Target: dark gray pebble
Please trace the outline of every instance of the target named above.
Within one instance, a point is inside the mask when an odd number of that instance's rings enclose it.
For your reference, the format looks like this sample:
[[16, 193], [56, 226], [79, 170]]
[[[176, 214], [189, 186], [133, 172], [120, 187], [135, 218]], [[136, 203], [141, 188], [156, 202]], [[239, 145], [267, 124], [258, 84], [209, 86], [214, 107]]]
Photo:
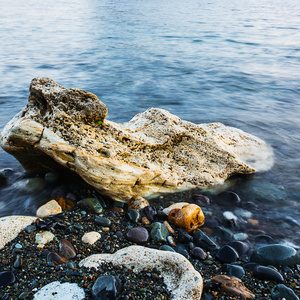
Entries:
[[157, 212], [155, 207], [153, 206], [148, 206], [144, 207], [144, 208], [140, 210], [140, 213], [142, 217], [146, 217], [149, 221], [153, 222], [154, 218], [155, 219]]
[[179, 244], [175, 247], [175, 251], [178, 253], [179, 253], [188, 259], [189, 259], [189, 254], [187, 248], [186, 249], [185, 245], [181, 244]]
[[103, 210], [103, 208], [99, 201], [95, 198], [86, 198], [77, 202], [77, 205], [82, 209], [86, 211], [91, 213], [98, 214], [102, 212]]
[[261, 234], [253, 236], [254, 242], [256, 243], [269, 244], [274, 242], [273, 238], [271, 236], [263, 234]]
[[205, 260], [207, 256], [207, 255], [203, 249], [199, 247], [194, 247], [191, 251], [191, 256], [196, 259], [203, 260]]
[[260, 265], [254, 262], [248, 262], [244, 264], [243, 267], [245, 269], [252, 272]]
[[14, 268], [21, 268], [22, 266], [23, 260], [20, 255], [17, 255], [16, 259], [13, 265]]
[[141, 218], [140, 214], [137, 210], [131, 209], [129, 211], [128, 209], [127, 215], [130, 221], [135, 222], [133, 223], [138, 223]]
[[202, 194], [193, 194], [192, 197], [192, 202], [201, 207], [210, 205], [210, 199], [209, 197]]
[[0, 287], [5, 287], [15, 282], [15, 276], [13, 272], [9, 271], [2, 271], [4, 272], [0, 272]]
[[169, 251], [172, 252], [176, 252], [171, 246], [165, 245], [163, 245], [159, 247], [159, 250]]
[[250, 259], [252, 262], [256, 262], [260, 264], [267, 265], [272, 265], [276, 266], [280, 265], [284, 266], [285, 265], [290, 265], [299, 264], [300, 262], [300, 258], [296, 250], [295, 249], [288, 246], [283, 245], [279, 244], [273, 244], [271, 245], [261, 246], [254, 251], [251, 256]]
[[200, 247], [208, 251], [213, 252], [219, 249], [219, 246], [209, 237], [203, 232], [200, 230], [196, 230], [193, 236], [193, 241], [195, 245]]
[[285, 299], [292, 300], [299, 300], [299, 298], [294, 292], [291, 288], [289, 288], [282, 284], [278, 284], [271, 290], [271, 294], [272, 300], [277, 300], [285, 298]]
[[70, 259], [76, 256], [76, 252], [75, 249], [71, 243], [66, 239], [63, 239], [59, 241], [59, 254], [63, 256], [64, 257], [69, 260]]
[[179, 243], [188, 244], [188, 243], [193, 241], [193, 237], [184, 230], [182, 228], [178, 228], [178, 241]]
[[158, 210], [156, 215], [156, 219], [162, 221], [168, 220], [168, 215], [161, 210]]
[[96, 298], [94, 299], [103, 300], [109, 300], [120, 299], [121, 295], [121, 291], [122, 287], [121, 283], [119, 279], [111, 275], [106, 275], [108, 276], [102, 276], [97, 279], [92, 288], [92, 295]]
[[247, 254], [249, 250], [249, 246], [245, 243], [241, 241], [234, 241], [230, 243], [229, 242], [229, 246], [230, 246], [235, 249], [238, 253], [240, 257]]
[[223, 241], [232, 241], [233, 239], [233, 232], [229, 229], [221, 226], [217, 226], [215, 229], [215, 236], [216, 236], [222, 240]]
[[136, 227], [129, 229], [129, 230], [126, 235], [126, 239], [132, 242], [136, 243], [140, 245], [146, 244], [149, 240], [149, 234], [146, 228], [142, 227]]
[[111, 220], [107, 218], [103, 217], [96, 217], [98, 218], [94, 218], [96, 219], [94, 220], [96, 224], [101, 226], [108, 227], [111, 225]]
[[254, 269], [253, 276], [259, 279], [265, 280], [269, 280], [274, 281], [279, 283], [283, 283], [284, 281], [284, 279], [280, 273], [272, 268], [263, 266], [258, 266], [255, 270]]
[[226, 266], [226, 271], [227, 275], [233, 276], [235, 277], [242, 278], [244, 276], [245, 272], [243, 268], [243, 267], [236, 265], [230, 264]]
[[230, 263], [235, 262], [238, 260], [239, 256], [237, 251], [233, 248], [231, 246], [225, 245], [217, 252], [216, 257], [219, 260], [224, 263]]
[[216, 199], [215, 199], [218, 204], [220, 205], [227, 206], [231, 206], [231, 207], [236, 205], [241, 202], [241, 200], [239, 196], [235, 193], [230, 191], [226, 191], [217, 195]]
[[25, 229], [26, 232], [29, 233], [35, 231], [37, 228], [35, 224], [31, 224], [33, 225], [28, 225]]

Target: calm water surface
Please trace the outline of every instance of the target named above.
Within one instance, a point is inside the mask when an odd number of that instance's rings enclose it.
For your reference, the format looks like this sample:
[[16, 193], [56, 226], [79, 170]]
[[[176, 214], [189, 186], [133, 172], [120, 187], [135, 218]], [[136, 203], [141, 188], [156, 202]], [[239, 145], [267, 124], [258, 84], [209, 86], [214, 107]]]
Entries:
[[[300, 2], [296, 0], [266, 0], [212, 1], [192, 0], [186, 1], [98, 0], [74, 1], [2, 0], [0, 4], [0, 130], [19, 111], [26, 105], [29, 85], [32, 78], [40, 76], [50, 77], [63, 86], [81, 88], [96, 94], [108, 107], [108, 119], [118, 122], [128, 121], [137, 113], [152, 107], [164, 108], [184, 119], [196, 123], [219, 122], [240, 128], [265, 140], [274, 148], [275, 164], [272, 170], [241, 181], [235, 188], [246, 200], [257, 201], [270, 214], [288, 215], [300, 222], [299, 204], [300, 200], [300, 118]], [[0, 214], [30, 213], [33, 200], [32, 195], [23, 195], [24, 184], [14, 177], [10, 180], [12, 185], [0, 192]], [[13, 157], [0, 150], [0, 169], [7, 168], [23, 171]]]

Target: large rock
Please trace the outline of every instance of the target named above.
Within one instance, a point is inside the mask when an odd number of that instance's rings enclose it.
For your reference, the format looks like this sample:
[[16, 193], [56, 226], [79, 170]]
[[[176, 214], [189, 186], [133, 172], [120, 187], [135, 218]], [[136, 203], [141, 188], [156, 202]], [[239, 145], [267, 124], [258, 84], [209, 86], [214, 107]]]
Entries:
[[173, 295], [173, 300], [181, 300], [185, 299], [187, 300], [200, 299], [203, 286], [203, 281], [201, 275], [196, 271], [188, 260], [178, 253], [147, 248], [140, 246], [131, 246], [122, 249], [113, 254], [95, 254], [88, 257], [81, 261], [79, 265], [89, 268], [100, 268], [102, 263], [111, 263], [116, 266], [123, 266], [136, 272], [155, 268], [160, 271], [162, 277], [167, 287]]
[[197, 125], [183, 120], [162, 109], [151, 108], [137, 115], [130, 122], [118, 124], [105, 119], [107, 108], [94, 94], [78, 89], [67, 89], [57, 84], [49, 78], [36, 78], [31, 81], [28, 105], [7, 124], [2, 133], [1, 142], [3, 149], [15, 156], [28, 171], [44, 171], [57, 169], [62, 166], [78, 174], [103, 194], [118, 200], [127, 201], [134, 195], [146, 196], [159, 192], [168, 192], [197, 186], [204, 187], [222, 183], [230, 176], [238, 173], [247, 174], [266, 169], [272, 165], [272, 151], [265, 142], [240, 130], [217, 123]]

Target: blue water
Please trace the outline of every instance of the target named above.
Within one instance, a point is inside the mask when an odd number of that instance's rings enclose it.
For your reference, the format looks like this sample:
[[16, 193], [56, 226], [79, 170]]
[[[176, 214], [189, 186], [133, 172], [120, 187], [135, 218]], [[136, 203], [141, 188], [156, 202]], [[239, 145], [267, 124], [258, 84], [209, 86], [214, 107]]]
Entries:
[[[128, 121], [137, 113], [152, 107], [164, 108], [184, 119], [195, 123], [218, 122], [237, 127], [264, 139], [275, 149], [275, 166], [270, 170], [243, 183], [258, 194], [272, 191], [272, 209], [281, 210], [300, 220], [299, 204], [300, 200], [300, 118], [300, 1], [296, 0], [193, 0], [185, 1], [99, 0], [45, 1], [31, 0], [1, 0], [0, 7], [0, 129], [19, 111], [26, 105], [29, 85], [32, 77], [47, 76], [64, 86], [85, 89], [97, 95], [108, 107], [108, 119], [118, 122]], [[9, 155], [0, 150], [0, 169], [10, 167], [21, 170], [20, 165]], [[7, 199], [2, 195], [2, 200], [8, 205]]]

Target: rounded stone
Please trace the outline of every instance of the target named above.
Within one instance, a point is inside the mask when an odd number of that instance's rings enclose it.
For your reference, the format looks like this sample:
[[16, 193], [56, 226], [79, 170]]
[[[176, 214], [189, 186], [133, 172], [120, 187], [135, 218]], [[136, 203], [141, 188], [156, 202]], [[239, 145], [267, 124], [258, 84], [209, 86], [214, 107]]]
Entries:
[[178, 228], [178, 242], [181, 243], [188, 244], [188, 243], [193, 241], [193, 237], [189, 234], [183, 229], [182, 228]]
[[219, 249], [219, 246], [209, 237], [203, 232], [200, 230], [199, 230], [195, 232], [193, 236], [193, 240], [195, 245], [200, 247], [208, 251], [213, 252]]
[[215, 235], [221, 239], [223, 241], [229, 241], [233, 240], [233, 232], [227, 228], [226, 228], [222, 226], [217, 226], [215, 229]]
[[60, 213], [62, 212], [62, 208], [61, 207], [56, 200], [51, 200], [44, 205], [38, 208], [38, 209], [36, 212], [36, 216], [40, 218], [45, 218], [51, 215], [55, 215]]
[[140, 219], [141, 218], [140, 214], [137, 210], [131, 209], [129, 209], [127, 213], [127, 215], [130, 221], [133, 221], [131, 222], [137, 223]]
[[230, 246], [235, 249], [238, 253], [240, 257], [247, 254], [249, 250], [249, 246], [245, 243], [241, 241], [234, 241], [229, 244], [229, 246]]
[[108, 276], [101, 276], [97, 279], [92, 288], [92, 294], [95, 298], [96, 299], [110, 300], [111, 299], [119, 299], [122, 287], [121, 283], [119, 279], [111, 275], [106, 275]]
[[260, 264], [267, 265], [272, 265], [276, 266], [280, 265], [284, 266], [285, 265], [291, 265], [298, 264], [300, 263], [300, 259], [299, 255], [295, 249], [291, 247], [279, 244], [273, 244], [271, 245], [261, 246], [254, 251], [251, 256], [250, 259], [252, 262], [256, 262]]
[[66, 259], [70, 259], [76, 256], [76, 252], [74, 247], [73, 246], [68, 240], [64, 239], [63, 239], [59, 241], [59, 254], [66, 258]]
[[148, 206], [144, 207], [144, 208], [140, 210], [140, 213], [142, 217], [146, 217], [148, 220], [152, 222], [154, 219], [157, 213], [156, 208], [153, 206]]
[[46, 244], [53, 240], [55, 236], [52, 232], [48, 231], [43, 231], [45, 232], [38, 233], [36, 234], [35, 241], [38, 245], [39, 243], [38, 247], [42, 247]]
[[159, 250], [168, 251], [172, 252], [176, 252], [173, 248], [167, 245], [163, 245], [159, 247]]
[[175, 247], [175, 251], [178, 253], [179, 253], [188, 259], [190, 258], [189, 255], [187, 248], [186, 249], [185, 245], [181, 244], [179, 244]]
[[283, 284], [279, 284], [272, 288], [271, 293], [272, 300], [283, 299], [295, 300], [299, 300], [299, 298], [294, 292], [291, 288], [289, 288]]
[[146, 228], [142, 227], [136, 227], [129, 229], [125, 236], [127, 240], [128, 240], [139, 245], [143, 245], [147, 243], [149, 240], [149, 234]]
[[95, 219], [95, 223], [98, 225], [108, 227], [111, 225], [111, 220], [107, 218], [103, 217], [98, 217], [96, 218]]
[[169, 232], [167, 228], [164, 224], [157, 222], [156, 222], [152, 224], [151, 223], [150, 228], [151, 232], [150, 233], [152, 240], [156, 243], [167, 242], [167, 238], [169, 234]]
[[197, 205], [201, 207], [210, 205], [210, 201], [209, 197], [202, 194], [193, 194], [192, 197], [192, 201]]
[[206, 253], [202, 248], [198, 247], [194, 247], [191, 251], [191, 255], [193, 258], [201, 260], [205, 260], [207, 258], [207, 254]]
[[10, 271], [2, 271], [4, 272], [0, 272], [0, 287], [5, 287], [15, 282], [15, 278], [16, 280], [14, 273]]
[[241, 200], [239, 196], [235, 193], [230, 191], [226, 191], [221, 193], [216, 197], [216, 202], [221, 205], [228, 206], [232, 206], [237, 204], [241, 202]]
[[218, 259], [222, 262], [225, 263], [230, 263], [235, 262], [238, 260], [239, 256], [237, 251], [233, 248], [231, 246], [225, 245], [217, 252], [216, 257]]
[[244, 276], [245, 272], [245, 269], [244, 271], [243, 267], [236, 265], [229, 264], [229, 266], [228, 264], [226, 268], [227, 274], [228, 275], [233, 276], [238, 278], [242, 278]]
[[50, 252], [49, 254], [48, 252], [47, 259], [48, 264], [50, 262], [55, 262], [59, 264], [61, 264], [69, 262], [68, 259], [65, 258], [61, 256], [55, 252]]
[[264, 280], [269, 280], [274, 281], [279, 283], [283, 283], [284, 281], [284, 279], [280, 273], [272, 268], [264, 266], [259, 266], [254, 270], [253, 275], [253, 276], [259, 279]]
[[91, 213], [98, 214], [102, 212], [103, 210], [103, 208], [99, 201], [95, 198], [86, 198], [77, 202], [77, 204], [81, 209], [86, 210], [86, 211]]
[[87, 243], [91, 245], [95, 243], [97, 240], [101, 238], [101, 237], [100, 233], [93, 231], [91, 232], [85, 233], [82, 238], [82, 242]]
[[242, 233], [237, 233], [233, 235], [234, 240], [239, 241], [243, 241], [248, 239], [248, 234], [244, 233], [240, 232]]

